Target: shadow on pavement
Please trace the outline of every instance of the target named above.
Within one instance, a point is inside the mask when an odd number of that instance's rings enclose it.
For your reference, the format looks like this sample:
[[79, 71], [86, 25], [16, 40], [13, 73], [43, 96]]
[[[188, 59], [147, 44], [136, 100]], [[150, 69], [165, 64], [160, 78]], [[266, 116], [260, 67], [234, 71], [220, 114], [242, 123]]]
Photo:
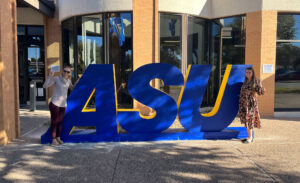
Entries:
[[16, 182], [28, 181], [33, 182], [108, 182], [286, 182], [299, 182], [300, 178], [297, 171], [293, 173], [282, 171], [272, 175], [272, 177], [268, 176], [259, 170], [256, 166], [252, 164], [231, 147], [219, 147], [215, 144], [209, 145], [205, 144], [197, 147], [188, 141], [177, 143], [154, 143], [150, 142], [144, 143], [110, 143], [68, 144], [57, 147], [53, 147], [46, 145], [32, 144], [26, 145], [19, 149], [15, 148], [0, 149], [0, 170], [1, 181]]

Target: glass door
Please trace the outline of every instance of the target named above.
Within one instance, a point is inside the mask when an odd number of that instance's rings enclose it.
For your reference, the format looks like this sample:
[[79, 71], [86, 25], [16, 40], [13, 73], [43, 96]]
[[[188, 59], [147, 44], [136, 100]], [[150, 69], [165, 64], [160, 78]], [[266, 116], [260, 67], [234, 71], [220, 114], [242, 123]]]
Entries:
[[43, 34], [44, 28], [41, 26], [24, 26], [18, 25], [18, 55], [19, 77], [19, 91], [20, 105], [24, 105], [29, 104], [30, 96], [30, 90], [29, 85], [31, 81], [36, 81], [36, 101], [45, 101], [45, 91], [42, 87], [45, 79], [45, 73], [44, 50], [44, 39]]
[[[182, 62], [182, 17], [181, 15], [162, 13], [160, 15], [160, 63], [165, 63], [170, 64], [176, 66], [179, 70], [183, 71], [185, 70], [184, 65]], [[159, 81], [160, 89], [168, 94], [177, 102], [180, 94], [181, 88], [181, 86], [164, 86], [161, 81], [160, 83]]]

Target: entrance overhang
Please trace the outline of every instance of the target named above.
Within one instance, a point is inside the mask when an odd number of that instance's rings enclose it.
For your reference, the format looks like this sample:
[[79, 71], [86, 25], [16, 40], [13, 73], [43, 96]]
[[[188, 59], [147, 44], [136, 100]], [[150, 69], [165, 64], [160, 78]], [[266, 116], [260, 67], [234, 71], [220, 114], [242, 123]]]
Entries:
[[54, 17], [55, 6], [53, 1], [45, 0], [18, 0], [19, 2], [24, 3], [40, 12], [45, 15], [52, 18]]

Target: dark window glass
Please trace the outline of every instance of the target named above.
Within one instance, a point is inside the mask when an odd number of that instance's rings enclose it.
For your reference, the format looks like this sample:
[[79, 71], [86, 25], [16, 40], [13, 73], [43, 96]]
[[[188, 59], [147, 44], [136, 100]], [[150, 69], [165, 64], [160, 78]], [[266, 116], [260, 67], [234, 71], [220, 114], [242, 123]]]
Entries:
[[26, 34], [25, 29], [25, 27], [23, 26], [17, 26], [17, 34], [18, 36], [23, 35], [25, 35]]
[[168, 63], [177, 66], [181, 70], [182, 62], [182, 17], [179, 15], [164, 14], [160, 14], [160, 62], [163, 63]]
[[[160, 62], [163, 63], [167, 63], [175, 66], [181, 70], [183, 69], [182, 66], [182, 16], [180, 15], [176, 15], [160, 13]], [[177, 86], [165, 86], [160, 83], [160, 89], [167, 93], [176, 101], [177, 101], [181, 90], [181, 87]]]
[[30, 26], [28, 27], [27, 28], [27, 33], [28, 35], [37, 36], [43, 36], [44, 34], [44, 28], [39, 26]]
[[232, 17], [228, 18], [220, 19], [218, 21], [221, 26], [221, 33], [222, 41], [221, 48], [222, 52], [220, 60], [221, 60], [221, 73], [223, 77], [223, 75], [228, 64], [245, 64], [245, 35], [246, 17], [244, 16], [235, 16], [237, 17]]
[[300, 43], [291, 42], [281, 43], [278, 42], [277, 45], [276, 59], [275, 88], [275, 110], [282, 110], [286, 109], [290, 110], [293, 109], [300, 110], [300, 52]]
[[109, 53], [109, 64], [115, 64], [117, 92], [118, 106], [121, 108], [131, 108], [133, 104], [133, 100], [128, 91], [127, 85], [130, 76], [133, 70], [132, 49], [132, 13], [110, 13], [107, 20], [108, 28], [107, 32], [108, 36], [109, 44], [108, 42], [109, 47], [108, 51]]
[[[69, 64], [74, 67], [73, 83], [82, 75], [89, 64], [114, 64], [116, 73], [116, 81], [118, 96], [118, 106], [121, 108], [132, 108], [133, 100], [129, 94], [127, 87], [128, 81], [133, 69], [132, 52], [132, 13], [103, 13], [105, 14], [100, 14], [81, 16], [75, 17], [65, 21], [62, 23], [63, 55], [63, 59], [64, 65]], [[94, 94], [86, 108], [95, 108], [95, 95]]]
[[[74, 18], [70, 18], [72, 19], [67, 20], [62, 23], [62, 37], [63, 55], [63, 65], [71, 65], [73, 69], [74, 67]], [[74, 83], [75, 76], [73, 71], [72, 74], [73, 81]]]
[[[45, 91], [42, 87], [45, 77], [45, 73], [44, 50], [44, 40], [43, 33], [44, 29], [43, 26], [27, 26], [18, 26], [18, 57], [19, 79], [19, 91], [20, 103], [21, 105], [26, 104], [29, 99], [29, 85], [30, 81], [36, 81], [37, 91], [37, 95], [36, 97], [37, 101], [45, 101]], [[26, 32], [27, 29], [27, 34]]]
[[215, 104], [216, 99], [218, 94], [220, 82], [220, 54], [221, 34], [221, 25], [216, 21], [212, 21], [210, 24], [209, 28], [210, 32], [210, 41], [209, 46], [210, 50], [209, 54], [210, 56], [209, 65], [210, 63], [212, 65], [212, 69], [208, 83], [208, 84], [205, 95], [203, 99], [201, 112], [209, 112]]
[[277, 34], [277, 39], [280, 40], [300, 40], [300, 15], [284, 14], [278, 14]]
[[187, 55], [188, 65], [193, 64], [208, 64], [207, 56], [208, 44], [206, 38], [207, 40], [207, 24], [206, 20], [200, 18], [192, 17], [188, 17], [188, 27], [187, 48]]

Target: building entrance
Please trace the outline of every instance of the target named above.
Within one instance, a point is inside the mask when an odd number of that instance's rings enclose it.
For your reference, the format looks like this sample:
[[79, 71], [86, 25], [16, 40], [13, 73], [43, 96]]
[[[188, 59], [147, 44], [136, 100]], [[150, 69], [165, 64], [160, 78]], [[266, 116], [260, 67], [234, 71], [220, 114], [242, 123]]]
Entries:
[[30, 90], [29, 85], [31, 81], [36, 81], [36, 97], [37, 101], [45, 101], [45, 91], [42, 86], [45, 79], [45, 73], [44, 50], [44, 28], [41, 26], [26, 26], [18, 25], [18, 55], [19, 77], [19, 95], [20, 105], [25, 105], [29, 104], [30, 97]]

